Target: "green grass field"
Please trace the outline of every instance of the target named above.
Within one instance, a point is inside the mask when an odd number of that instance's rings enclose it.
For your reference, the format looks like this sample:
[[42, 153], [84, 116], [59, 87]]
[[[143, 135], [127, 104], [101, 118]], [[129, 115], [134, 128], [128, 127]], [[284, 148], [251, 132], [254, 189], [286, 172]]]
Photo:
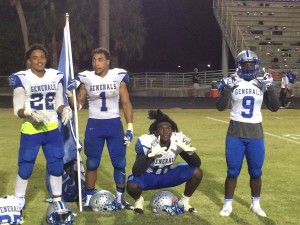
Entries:
[[[180, 109], [162, 110], [176, 121], [180, 129], [192, 139], [192, 143], [197, 149], [197, 153], [201, 156], [204, 175], [202, 182], [190, 201], [191, 205], [198, 209], [198, 213], [192, 215], [187, 213], [179, 216], [158, 216], [153, 214], [149, 204], [151, 197], [156, 191], [148, 191], [143, 193], [145, 200], [145, 215], [136, 215], [131, 211], [122, 211], [108, 215], [103, 215], [91, 212], [80, 212], [76, 203], [69, 204], [77, 216], [74, 224], [80, 225], [125, 224], [131, 225], [144, 224], [163, 224], [167, 225], [176, 224], [199, 224], [216, 225], [225, 224], [248, 225], [265, 224], [276, 225], [299, 224], [300, 200], [299, 190], [300, 184], [299, 176], [300, 172], [299, 162], [300, 158], [300, 131], [299, 124], [300, 114], [298, 110], [281, 110], [276, 113], [263, 110], [266, 151], [266, 157], [263, 172], [263, 182], [261, 204], [268, 216], [267, 218], [261, 218], [252, 213], [249, 209], [251, 200], [246, 162], [245, 162], [238, 182], [233, 205], [233, 212], [230, 217], [225, 218], [218, 215], [223, 203], [223, 191], [226, 168], [224, 153], [224, 146], [230, 111], [220, 112], [213, 109], [184, 110]], [[2, 157], [0, 159], [0, 195], [14, 194], [14, 184], [17, 171], [17, 151], [18, 153], [21, 120], [14, 117], [12, 109], [0, 109], [0, 149]], [[43, 200], [48, 197], [45, 182], [45, 161], [41, 150], [26, 192], [25, 224], [36, 225], [40, 224], [44, 217], [48, 206]], [[106, 150], [104, 153], [98, 175], [97, 188], [109, 190], [115, 194], [114, 184], [112, 176], [113, 170]], [[134, 110], [134, 142], [140, 134], [148, 133], [148, 128], [151, 122], [147, 117], [147, 110]], [[135, 158], [134, 143], [132, 143], [127, 150], [127, 174], [129, 174]], [[83, 135], [88, 114], [87, 110], [81, 110], [79, 114], [80, 138], [83, 142]], [[183, 191], [183, 185], [168, 189], [179, 197]], [[134, 203], [132, 199], [127, 195], [127, 201]]]

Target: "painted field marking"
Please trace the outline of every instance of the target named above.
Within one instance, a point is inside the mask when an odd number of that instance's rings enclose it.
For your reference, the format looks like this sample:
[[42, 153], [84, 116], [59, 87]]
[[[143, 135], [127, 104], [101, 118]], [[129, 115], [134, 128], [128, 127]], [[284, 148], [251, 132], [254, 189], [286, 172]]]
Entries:
[[[268, 132], [264, 132], [264, 134], [280, 139], [285, 140], [292, 143], [299, 144], [300, 146], [300, 142], [298, 141], [297, 141], [290, 139], [291, 138], [295, 139], [295, 138], [292, 137], [292, 135], [284, 135], [286, 137], [279, 136]], [[208, 119], [219, 122], [229, 124], [229, 122], [227, 121], [217, 119], [210, 117], [205, 117]], [[293, 136], [297, 136], [295, 135], [293, 135]], [[286, 138], [289, 137], [290, 137], [290, 138]]]

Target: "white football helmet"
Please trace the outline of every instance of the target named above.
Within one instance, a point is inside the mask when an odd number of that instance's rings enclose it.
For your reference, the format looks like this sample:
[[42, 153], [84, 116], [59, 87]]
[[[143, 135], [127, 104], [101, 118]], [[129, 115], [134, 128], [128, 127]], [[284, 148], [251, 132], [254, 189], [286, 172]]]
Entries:
[[53, 201], [55, 202], [51, 203], [47, 209], [46, 216], [46, 220], [47, 224], [52, 225], [72, 225], [74, 221], [74, 216], [71, 210], [68, 205], [64, 202], [60, 201]]
[[[238, 76], [246, 80], [250, 80], [254, 79], [258, 75], [260, 68], [260, 61], [257, 55], [252, 51], [248, 50], [244, 50], [238, 54], [235, 60], [236, 65], [236, 69]], [[246, 62], [250, 62], [254, 63], [254, 66], [253, 67], [243, 66], [244, 63], [248, 63]]]
[[116, 199], [114, 195], [110, 192], [106, 190], [101, 190], [97, 192], [90, 198], [89, 205], [93, 211], [101, 213], [107, 213], [114, 212], [121, 209], [121, 204], [116, 202]]
[[184, 206], [182, 205], [178, 205], [178, 199], [174, 194], [169, 191], [158, 191], [152, 198], [150, 204], [151, 207], [153, 212], [160, 215], [178, 215], [183, 213], [184, 211]]

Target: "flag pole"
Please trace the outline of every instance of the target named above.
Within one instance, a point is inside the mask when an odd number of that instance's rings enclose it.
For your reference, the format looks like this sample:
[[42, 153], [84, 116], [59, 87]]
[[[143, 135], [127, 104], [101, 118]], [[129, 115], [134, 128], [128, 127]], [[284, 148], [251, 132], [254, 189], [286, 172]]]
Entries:
[[[81, 146], [79, 142], [79, 137], [78, 118], [78, 112], [77, 108], [76, 93], [74, 89], [72, 93], [74, 97], [73, 99], [74, 111], [74, 117], [75, 131], [75, 135], [77, 151], [77, 166], [78, 178], [78, 182], [79, 208], [80, 212], [82, 212], [82, 199], [81, 180], [81, 172], [80, 163], [81, 159], [79, 151], [80, 147], [78, 146]], [[71, 40], [70, 36], [69, 19], [69, 15], [70, 14], [66, 13], [66, 29], [67, 31], [66, 40], [67, 38], [66, 42], [69, 43], [69, 48], [67, 48], [67, 50], [66, 54], [70, 55], [69, 56], [70, 62], [70, 71], [71, 79], [74, 79], [73, 60], [72, 55]]]

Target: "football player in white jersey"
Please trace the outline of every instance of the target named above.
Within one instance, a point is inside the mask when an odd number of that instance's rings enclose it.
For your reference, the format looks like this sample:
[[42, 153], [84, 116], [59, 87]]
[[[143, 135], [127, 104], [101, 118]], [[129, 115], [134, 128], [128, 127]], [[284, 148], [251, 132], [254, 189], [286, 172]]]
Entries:
[[15, 184], [15, 196], [20, 198], [23, 202], [22, 208], [25, 204], [25, 193], [27, 188], [28, 180], [31, 176], [37, 155], [41, 146], [47, 162], [47, 166], [50, 176], [50, 184], [53, 191], [53, 196], [55, 201], [61, 201], [62, 185], [62, 177], [64, 170], [63, 158], [64, 154], [64, 146], [62, 138], [58, 128], [58, 113], [62, 116], [62, 123], [66, 124], [72, 117], [72, 111], [70, 107], [64, 105], [63, 98], [63, 74], [57, 70], [51, 69], [45, 69], [48, 54], [46, 49], [42, 45], [34, 44], [26, 51], [25, 58], [29, 69], [15, 73], [9, 76], [9, 83], [11, 88], [13, 88], [13, 104], [15, 116], [23, 119], [21, 130], [21, 136], [18, 160], [18, 173]]
[[[77, 101], [78, 109], [85, 105], [87, 98], [89, 107], [89, 117], [86, 128], [84, 143], [84, 152], [87, 157], [86, 164], [86, 178], [87, 198], [84, 206], [84, 210], [90, 210], [89, 201], [92, 195], [96, 192], [95, 185], [97, 177], [97, 170], [100, 164], [102, 154], [105, 142], [106, 142], [109, 153], [114, 170], [114, 180], [116, 184], [116, 194], [117, 202], [122, 204], [122, 208], [134, 209], [124, 198], [126, 174], [125, 176], [126, 156], [126, 147], [131, 141], [133, 137], [133, 111], [126, 84], [129, 82], [129, 74], [123, 69], [115, 68], [109, 70], [110, 62], [110, 54], [105, 48], [98, 48], [92, 51], [92, 61], [93, 71], [86, 71], [82, 72], [72, 81], [68, 87], [69, 103], [73, 103], [71, 91], [77, 88]], [[125, 136], [119, 110], [119, 102], [121, 102], [125, 119], [128, 127]]]
[[261, 109], [263, 101], [269, 110], [273, 112], [277, 111], [279, 107], [279, 103], [274, 90], [273, 79], [270, 74], [265, 74], [264, 77], [257, 77], [260, 65], [260, 61], [257, 56], [253, 51], [247, 50], [239, 53], [236, 58], [236, 63], [237, 69], [235, 74], [227, 78], [222, 79], [219, 86], [220, 96], [217, 100], [216, 105], [218, 110], [222, 111], [228, 108], [230, 102], [231, 108], [230, 121], [226, 137], [226, 151], [227, 175], [225, 183], [225, 203], [219, 215], [228, 216], [232, 213], [232, 204], [234, 192], [237, 184], [237, 178], [239, 175], [245, 155], [247, 161], [250, 178], [250, 184], [252, 199], [251, 210], [259, 216], [266, 217], [266, 213], [261, 209], [260, 205], [261, 183], [262, 169], [265, 156], [264, 138], [262, 124], [262, 118]]
[[[189, 204], [189, 199], [200, 184], [203, 174], [202, 170], [200, 169], [201, 161], [199, 157], [195, 152], [195, 148], [191, 146], [190, 139], [181, 132], [179, 132], [177, 125], [174, 121], [161, 111], [159, 110], [149, 110], [149, 119], [153, 119], [154, 121], [149, 128], [149, 134], [145, 134], [139, 137], [137, 140], [135, 148], [137, 153], [136, 160], [133, 166], [132, 173], [128, 178], [127, 187], [127, 192], [135, 201], [135, 206], [134, 210], [136, 214], [142, 214], [143, 212], [144, 199], [142, 196], [142, 191], [159, 189], [177, 186], [185, 182], [185, 189], [179, 204], [184, 205], [184, 210], [193, 213], [198, 211]], [[172, 166], [179, 154], [186, 162]]]
[[22, 212], [22, 206], [23, 204], [18, 197], [11, 195], [13, 196], [5, 196], [0, 198], [0, 224], [2, 225], [19, 224], [23, 224], [24, 221], [23, 220], [21, 210]]

